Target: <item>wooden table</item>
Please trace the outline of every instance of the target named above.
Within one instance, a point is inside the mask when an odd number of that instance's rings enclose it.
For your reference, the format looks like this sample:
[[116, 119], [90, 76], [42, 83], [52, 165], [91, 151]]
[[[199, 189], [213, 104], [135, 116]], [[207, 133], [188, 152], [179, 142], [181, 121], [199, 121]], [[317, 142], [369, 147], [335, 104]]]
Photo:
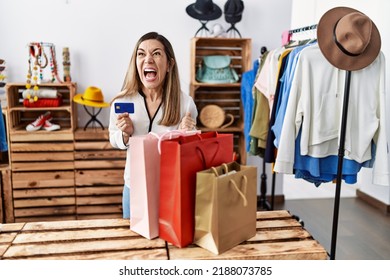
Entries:
[[284, 259], [304, 260], [315, 259], [327, 260], [327, 252], [287, 211], [266, 211], [257, 213], [257, 234], [249, 240], [220, 255], [215, 255], [207, 250], [194, 245], [184, 248], [177, 248], [158, 238], [149, 240], [129, 230], [129, 221], [124, 219], [109, 219], [48, 222], [36, 222], [5, 224], [0, 224], [0, 259], [53, 259], [58, 260], [103, 259], [110, 260], [119, 259], [123, 260], [128, 259], [176, 260], [181, 259], [193, 260], [198, 259], [265, 259], [269, 260]]

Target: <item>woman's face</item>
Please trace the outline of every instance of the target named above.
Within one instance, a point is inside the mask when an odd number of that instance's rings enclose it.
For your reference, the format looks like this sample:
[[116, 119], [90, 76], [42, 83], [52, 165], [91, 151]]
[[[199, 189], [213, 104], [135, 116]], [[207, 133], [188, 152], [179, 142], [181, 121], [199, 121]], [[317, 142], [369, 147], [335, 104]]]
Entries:
[[147, 89], [151, 89], [158, 90], [162, 89], [163, 83], [167, 73], [169, 69], [168, 59], [165, 52], [164, 47], [159, 41], [154, 39], [149, 39], [151, 40], [146, 40], [141, 43], [138, 48], [136, 61], [138, 74], [144, 87]]

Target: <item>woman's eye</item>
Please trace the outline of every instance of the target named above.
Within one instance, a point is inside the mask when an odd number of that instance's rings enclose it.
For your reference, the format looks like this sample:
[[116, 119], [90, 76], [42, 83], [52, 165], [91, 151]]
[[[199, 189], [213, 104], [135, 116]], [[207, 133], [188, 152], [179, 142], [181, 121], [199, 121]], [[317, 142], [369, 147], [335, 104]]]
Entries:
[[145, 56], [145, 53], [141, 52], [139, 52], [138, 51], [137, 56], [141, 57]]
[[160, 56], [161, 54], [161, 52], [154, 52], [153, 55], [156, 56]]

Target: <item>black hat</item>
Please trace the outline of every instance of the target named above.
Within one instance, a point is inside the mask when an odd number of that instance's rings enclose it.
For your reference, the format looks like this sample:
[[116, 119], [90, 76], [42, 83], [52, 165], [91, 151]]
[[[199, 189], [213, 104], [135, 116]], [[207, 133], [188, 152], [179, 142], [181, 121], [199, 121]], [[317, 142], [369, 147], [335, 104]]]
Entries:
[[238, 22], [241, 21], [242, 17], [242, 13], [244, 9], [244, 4], [242, 0], [229, 0], [225, 3], [224, 8], [225, 20], [229, 23], [233, 24]]
[[201, 20], [213, 20], [217, 19], [222, 15], [222, 11], [220, 7], [213, 3], [212, 0], [196, 0], [196, 2], [188, 6], [187, 6], [186, 10], [187, 14], [196, 19]]

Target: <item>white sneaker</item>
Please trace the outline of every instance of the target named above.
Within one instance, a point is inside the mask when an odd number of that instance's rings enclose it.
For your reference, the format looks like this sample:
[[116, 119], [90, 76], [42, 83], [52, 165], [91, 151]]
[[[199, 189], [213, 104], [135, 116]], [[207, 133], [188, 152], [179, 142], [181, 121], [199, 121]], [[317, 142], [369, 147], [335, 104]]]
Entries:
[[46, 130], [49, 131], [59, 130], [61, 128], [60, 125], [56, 124], [52, 124], [49, 120], [46, 120], [43, 125], [42, 127]]

